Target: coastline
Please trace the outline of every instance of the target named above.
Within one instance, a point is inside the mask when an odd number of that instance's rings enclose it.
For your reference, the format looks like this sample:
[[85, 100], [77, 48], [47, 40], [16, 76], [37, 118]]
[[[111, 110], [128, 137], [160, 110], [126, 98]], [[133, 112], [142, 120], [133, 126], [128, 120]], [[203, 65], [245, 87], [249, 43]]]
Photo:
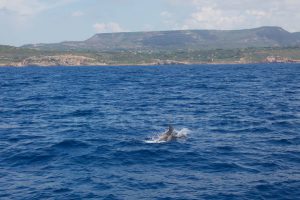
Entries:
[[212, 65], [210, 66], [219, 65], [241, 65], [262, 64], [300, 64], [300, 60], [296, 62], [212, 62], [186, 63], [174, 63], [170, 64], [162, 63], [134, 63], [130, 64], [126, 63], [122, 64], [105, 64], [101, 63], [89, 64], [67, 65], [39, 65], [33, 64], [23, 65], [15, 64], [17, 65], [7, 64], [0, 64], [0, 67], [24, 68], [27, 67], [77, 67], [116, 67], [137, 66], [146, 66], [144, 67], [151, 66], [181, 66], [202, 65]]
[[187, 52], [166, 52], [159, 55], [158, 53], [153, 55], [149, 53], [142, 53], [137, 55], [133, 52], [125, 52], [101, 53], [98, 54], [94, 53], [86, 54], [88, 53], [43, 52], [43, 55], [39, 55], [35, 52], [28, 56], [23, 52], [14, 52], [16, 53], [9, 52], [0, 57], [0, 67], [22, 67], [37, 66], [41, 67], [68, 66], [141, 66], [157, 66], [180, 65], [222, 65], [231, 64], [229, 65], [237, 64], [242, 65], [240, 64], [279, 63], [300, 63], [300, 50], [294, 51], [287, 49], [284, 51], [279, 49], [276, 53], [269, 51], [262, 52], [257, 50], [253, 51], [248, 51], [245, 53], [240, 55], [232, 50], [228, 51], [220, 50], [219, 55], [212, 54], [219, 51], [208, 52], [195, 52], [191, 53]]

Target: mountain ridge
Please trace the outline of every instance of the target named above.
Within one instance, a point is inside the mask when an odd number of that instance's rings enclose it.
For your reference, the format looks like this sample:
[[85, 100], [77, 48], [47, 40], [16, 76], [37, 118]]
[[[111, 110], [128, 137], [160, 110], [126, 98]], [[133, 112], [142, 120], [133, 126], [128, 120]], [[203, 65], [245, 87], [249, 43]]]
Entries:
[[97, 34], [83, 41], [67, 41], [58, 43], [42, 44], [31, 44], [18, 47], [0, 45], [0, 66], [82, 66], [125, 65], [151, 65], [188, 64], [237, 64], [260, 63], [300, 63], [300, 32], [291, 33], [280, 27], [268, 26], [250, 29], [234, 30], [187, 30], [140, 32], [107, 33]]
[[215, 49], [257, 48], [266, 47], [296, 47], [300, 46], [300, 32], [291, 33], [280, 27], [274, 26], [265, 26], [256, 28], [237, 30], [188, 30], [160, 31], [138, 32], [101, 33], [93, 35], [93, 36], [83, 41], [67, 41], [58, 43], [42, 44], [28, 44], [21, 47], [39, 50], [68, 51], [93, 51], [97, 52], [106, 51], [153, 51], [159, 50], [163, 51], [178, 50], [192, 50]]

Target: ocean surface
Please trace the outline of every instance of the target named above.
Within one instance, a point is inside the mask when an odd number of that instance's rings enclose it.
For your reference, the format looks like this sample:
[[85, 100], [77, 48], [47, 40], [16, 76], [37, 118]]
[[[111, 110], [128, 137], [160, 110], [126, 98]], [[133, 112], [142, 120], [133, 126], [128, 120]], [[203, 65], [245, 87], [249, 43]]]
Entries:
[[[300, 64], [259, 64], [257, 65], [225, 65], [122, 67], [52, 67], [0, 68], [0, 199], [150, 199], [218, 199], [292, 199], [300, 199]], [[173, 125], [177, 131], [183, 131], [188, 137], [166, 143], [149, 143], [152, 139], [166, 130], [169, 124]]]

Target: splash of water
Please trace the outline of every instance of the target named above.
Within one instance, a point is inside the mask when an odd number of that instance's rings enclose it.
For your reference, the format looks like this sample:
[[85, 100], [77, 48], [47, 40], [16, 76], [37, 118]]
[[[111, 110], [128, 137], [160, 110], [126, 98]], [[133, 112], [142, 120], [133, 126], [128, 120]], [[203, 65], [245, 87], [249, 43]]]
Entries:
[[[168, 141], [159, 140], [160, 136], [162, 136], [165, 132], [158, 134], [149, 139], [144, 141], [144, 142], [149, 144], [158, 143], [165, 143]], [[183, 128], [180, 130], [176, 130], [175, 128], [174, 132], [177, 134], [175, 136], [179, 138], [186, 138], [191, 131], [187, 128]]]

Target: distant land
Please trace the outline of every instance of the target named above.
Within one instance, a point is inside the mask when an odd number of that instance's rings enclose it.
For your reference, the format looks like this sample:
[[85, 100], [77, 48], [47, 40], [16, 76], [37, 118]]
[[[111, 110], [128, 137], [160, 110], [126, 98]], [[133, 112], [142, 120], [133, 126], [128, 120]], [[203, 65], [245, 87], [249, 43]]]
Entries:
[[235, 30], [185, 30], [171, 31], [137, 32], [109, 33], [97, 34], [84, 41], [70, 41], [52, 44], [30, 44], [19, 47], [0, 45], [0, 66], [90, 66], [113, 65], [151, 65], [174, 64], [203, 64], [234, 63], [238, 64], [255, 63], [300, 63], [300, 32], [291, 33], [279, 27], [267, 26], [253, 29]]

